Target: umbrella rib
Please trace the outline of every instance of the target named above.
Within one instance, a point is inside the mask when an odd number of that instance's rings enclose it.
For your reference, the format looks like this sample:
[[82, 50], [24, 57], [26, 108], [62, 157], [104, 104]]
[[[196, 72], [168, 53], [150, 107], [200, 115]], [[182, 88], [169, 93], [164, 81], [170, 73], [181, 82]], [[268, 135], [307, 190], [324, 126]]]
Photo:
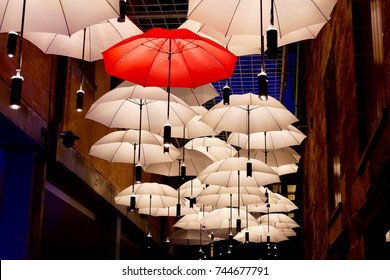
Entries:
[[0, 29], [2, 29], [3, 24], [5, 17], [5, 15], [8, 9], [8, 5], [10, 1], [8, 0], [6, 6], [4, 10], [4, 12], [2, 16], [2, 20], [0, 25]]
[[123, 40], [125, 39], [116, 27], [117, 26], [113, 25], [111, 21], [107, 20], [107, 23], [111, 25], [111, 27], [115, 30], [119, 37]]
[[115, 12], [118, 16], [120, 15], [113, 5], [110, 3], [111, 2], [106, 0], [106, 2]]
[[108, 126], [109, 127], [111, 127], [113, 122], [119, 111], [121, 107], [123, 107], [124, 104], [126, 100], [122, 102], [118, 109], [115, 113]]
[[65, 14], [64, 8], [62, 4], [62, 1], [60, 0], [59, 2], [61, 9], [65, 22], [66, 28], [68, 32], [68, 35], [71, 36], [68, 24], [67, 18]]
[[[89, 27], [88, 29], [87, 27], [89, 38], [89, 47], [88, 45], [89, 53], [89, 57], [88, 61], [92, 61], [93, 60], [92, 57], [92, 36], [91, 27]], [[84, 43], [85, 44], [86, 44], [85, 40]]]

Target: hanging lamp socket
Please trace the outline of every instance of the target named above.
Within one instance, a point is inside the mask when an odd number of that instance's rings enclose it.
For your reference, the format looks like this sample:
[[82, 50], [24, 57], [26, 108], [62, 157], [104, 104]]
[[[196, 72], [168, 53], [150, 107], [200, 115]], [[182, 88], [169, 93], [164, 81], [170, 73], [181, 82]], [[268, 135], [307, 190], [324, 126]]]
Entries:
[[230, 103], [230, 92], [231, 90], [229, 86], [227, 85], [226, 84], [223, 88], [223, 104], [225, 105], [229, 105]]
[[84, 96], [85, 92], [81, 89], [79, 89], [76, 94], [77, 94], [76, 97], [76, 112], [81, 112], [83, 111], [84, 101]]
[[163, 140], [164, 152], [165, 154], [169, 153], [169, 148], [171, 144], [171, 128], [172, 128], [170, 124], [168, 123], [164, 125], [163, 136]]
[[267, 75], [263, 70], [262, 72], [258, 74], [258, 84], [259, 98], [263, 101], [267, 101], [268, 99], [268, 84]]
[[180, 167], [180, 169], [181, 177], [184, 178], [186, 177], [186, 165], [183, 163]]
[[138, 163], [135, 167], [135, 177], [136, 183], [141, 183], [142, 177], [142, 165]]
[[16, 73], [16, 75], [11, 77], [11, 83], [10, 100], [9, 107], [12, 109], [17, 110], [21, 108], [21, 102], [22, 88], [24, 79], [20, 74], [21, 70], [17, 68]]
[[265, 52], [267, 55], [268, 59], [272, 60], [276, 60], [277, 59], [278, 47], [278, 32], [276, 28], [272, 25], [268, 28], [268, 29], [266, 33], [267, 41], [267, 49]]
[[10, 58], [14, 57], [16, 53], [16, 49], [17, 43], [18, 33], [14, 31], [12, 31], [8, 33], [7, 50], [7, 54]]
[[246, 173], [247, 177], [252, 177], [252, 162], [248, 160], [246, 164]]
[[135, 195], [131, 195], [130, 198], [130, 211], [134, 211], [136, 207], [136, 197]]

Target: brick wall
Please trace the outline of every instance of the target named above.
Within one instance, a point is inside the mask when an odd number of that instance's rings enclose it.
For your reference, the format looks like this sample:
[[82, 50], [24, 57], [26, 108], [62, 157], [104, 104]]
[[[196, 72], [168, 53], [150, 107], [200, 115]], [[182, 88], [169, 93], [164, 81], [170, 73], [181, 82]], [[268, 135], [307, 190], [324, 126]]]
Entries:
[[[304, 43], [304, 58], [301, 83], [301, 90], [305, 101], [306, 121], [310, 125], [304, 145], [303, 157], [304, 189], [304, 230], [305, 258], [310, 259], [333, 258], [345, 258], [360, 259], [365, 257], [363, 237], [364, 230], [372, 221], [373, 217], [362, 223], [362, 217], [369, 199], [367, 195], [370, 190], [378, 179], [385, 163], [389, 157], [389, 126], [385, 128], [367, 158], [367, 164], [361, 173], [357, 171], [362, 158], [359, 148], [359, 144], [354, 56], [352, 13], [352, 6], [351, 1], [339, 0], [333, 12], [331, 20], [325, 26], [316, 39]], [[328, 173], [328, 166], [332, 159], [328, 158], [331, 147], [330, 139], [339, 150], [333, 153], [333, 157], [339, 157], [340, 163], [340, 171], [338, 177], [340, 186], [342, 207], [340, 214], [335, 215], [334, 219], [330, 222], [331, 217], [334, 212], [329, 203], [330, 198], [329, 187], [333, 182]], [[389, 18], [389, 1], [382, 1], [384, 53], [385, 82], [389, 85]], [[334, 82], [334, 93], [325, 92], [324, 83], [327, 79], [332, 79], [327, 71], [329, 63], [333, 58]], [[336, 121], [331, 125], [327, 114], [326, 105], [329, 113], [336, 115]], [[327, 98], [326, 94], [334, 94], [330, 108], [326, 102]], [[388, 87], [385, 86], [387, 98], [386, 104], [388, 108]], [[344, 249], [340, 249], [340, 242], [343, 243]]]

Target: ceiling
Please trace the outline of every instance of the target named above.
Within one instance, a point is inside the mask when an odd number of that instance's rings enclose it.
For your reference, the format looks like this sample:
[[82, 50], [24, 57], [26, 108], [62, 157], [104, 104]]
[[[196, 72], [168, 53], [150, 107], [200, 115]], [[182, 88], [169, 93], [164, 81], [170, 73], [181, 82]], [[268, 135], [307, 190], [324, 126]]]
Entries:
[[[169, 29], [173, 29], [177, 28], [186, 21], [188, 6], [188, 0], [128, 0], [127, 11], [127, 15], [141, 30], [146, 31], [152, 28], [157, 27]], [[268, 79], [268, 92], [270, 96], [274, 97], [280, 101], [292, 112], [295, 107], [287, 101], [291, 95], [293, 82], [287, 83], [288, 80], [294, 81], [293, 75], [296, 67], [290, 64], [293, 62], [287, 53], [285, 48], [280, 48], [277, 60], [269, 60], [265, 56], [265, 68]], [[231, 87], [232, 94], [241, 94], [250, 92], [258, 94], [257, 83], [257, 74], [260, 73], [261, 55], [249, 55], [239, 57], [232, 77], [228, 82]], [[222, 90], [227, 81], [223, 80], [212, 83], [222, 97]], [[214, 104], [220, 101], [221, 97], [218, 97], [205, 105], [209, 108]], [[289, 60], [290, 62], [285, 64]]]

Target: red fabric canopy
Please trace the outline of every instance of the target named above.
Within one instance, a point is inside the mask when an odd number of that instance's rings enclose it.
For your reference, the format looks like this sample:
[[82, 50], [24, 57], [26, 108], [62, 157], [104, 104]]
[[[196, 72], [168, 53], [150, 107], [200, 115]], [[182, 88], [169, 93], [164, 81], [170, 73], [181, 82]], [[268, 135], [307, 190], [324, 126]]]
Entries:
[[[107, 73], [114, 76], [130, 81], [143, 86], [178, 87], [183, 87], [194, 88], [212, 82], [231, 77], [233, 72], [237, 57], [222, 46], [206, 38], [200, 36], [186, 29], [179, 29], [171, 30], [159, 28], [154, 28], [144, 33], [131, 37], [120, 42], [103, 52], [104, 61]], [[172, 58], [169, 64], [169, 57]]]

